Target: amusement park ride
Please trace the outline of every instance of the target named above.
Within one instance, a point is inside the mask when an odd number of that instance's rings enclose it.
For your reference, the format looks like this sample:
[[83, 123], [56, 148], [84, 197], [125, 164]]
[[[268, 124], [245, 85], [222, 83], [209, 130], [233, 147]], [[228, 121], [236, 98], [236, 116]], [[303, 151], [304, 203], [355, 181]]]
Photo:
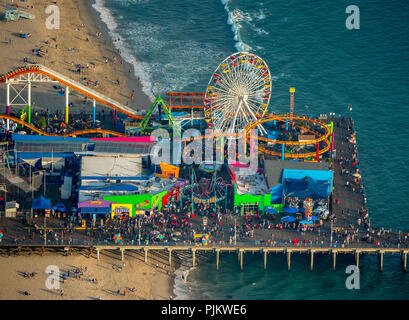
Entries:
[[[135, 110], [116, 101], [42, 65], [27, 65], [0, 76], [0, 85], [5, 82], [7, 95], [6, 114], [0, 114], [0, 118], [6, 119], [7, 130], [10, 130], [9, 121], [11, 120], [39, 134], [47, 136], [56, 134], [46, 132], [34, 126], [31, 122], [31, 97], [32, 83], [38, 82], [49, 83], [59, 83], [65, 85], [65, 124], [69, 122], [69, 98], [70, 90], [74, 90], [92, 99], [93, 103], [93, 121], [95, 125], [96, 101], [114, 110], [114, 120], [116, 111], [123, 113], [130, 119], [138, 134], [147, 135], [156, 126], [149, 126], [153, 119], [164, 120], [168, 122], [167, 128], [172, 128], [180, 134], [185, 127], [204, 120], [208, 128], [213, 131], [212, 137], [240, 137], [248, 142], [255, 138], [255, 128], [259, 131], [258, 145], [254, 147], [257, 152], [285, 158], [314, 158], [318, 161], [320, 155], [334, 148], [333, 126], [317, 119], [294, 115], [294, 88], [290, 88], [290, 113], [286, 115], [276, 115], [267, 113], [272, 89], [271, 74], [266, 62], [255, 54], [244, 52], [238, 52], [227, 57], [216, 69], [212, 75], [205, 93], [191, 92], [167, 92], [168, 106], [159, 95], [143, 118]], [[93, 133], [125, 137], [127, 132], [123, 133], [102, 129], [89, 129], [66, 133], [65, 136], [74, 136]], [[10, 106], [23, 106], [27, 108], [25, 118], [18, 118], [10, 115]], [[205, 139], [204, 135], [182, 139], [186, 146], [187, 141]], [[306, 140], [294, 139], [307, 132], [313, 138]], [[26, 100], [21, 94], [26, 88], [28, 92]], [[18, 96], [24, 103], [14, 103]], [[15, 97], [11, 99], [11, 88], [16, 93]], [[295, 148], [295, 152], [286, 152], [286, 149]], [[159, 118], [153, 116], [158, 109]], [[311, 150], [304, 150], [308, 145]]]

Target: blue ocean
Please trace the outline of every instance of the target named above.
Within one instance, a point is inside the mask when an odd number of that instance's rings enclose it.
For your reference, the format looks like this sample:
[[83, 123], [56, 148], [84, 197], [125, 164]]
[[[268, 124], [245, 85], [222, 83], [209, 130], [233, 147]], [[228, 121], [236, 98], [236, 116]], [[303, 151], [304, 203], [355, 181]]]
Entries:
[[[336, 1], [278, 0], [203, 0], [197, 1], [175, 0], [96, 0], [94, 7], [108, 27], [113, 39], [121, 39], [114, 44], [121, 48], [125, 59], [134, 64], [136, 76], [140, 78], [145, 92], [151, 96], [172, 91], [205, 91], [211, 75], [222, 60], [236, 51], [247, 51], [257, 54], [267, 62], [272, 75], [273, 89], [269, 110], [278, 113], [286, 113], [289, 109], [289, 86], [295, 87], [295, 112], [301, 114], [318, 114], [334, 112], [338, 115], [352, 115], [355, 122], [359, 157], [371, 221], [371, 225], [409, 231], [409, 149], [408, 145], [409, 95], [409, 2], [396, 0]], [[349, 290], [345, 288], [346, 266], [353, 263], [353, 256], [340, 256], [337, 260], [337, 270], [332, 272], [330, 256], [316, 257], [314, 271], [309, 271], [309, 256], [295, 255], [292, 259], [292, 270], [288, 272], [284, 255], [269, 255], [267, 271], [263, 270], [262, 255], [245, 254], [244, 272], [240, 271], [236, 255], [222, 254], [219, 273], [215, 269], [215, 259], [204, 262], [191, 271], [187, 282], [178, 282], [176, 292], [178, 298], [219, 299], [409, 299], [409, 276], [401, 271], [399, 256], [385, 256], [383, 273], [379, 272], [376, 257], [365, 256], [361, 260], [361, 290]], [[345, 23], [348, 16], [345, 9], [352, 4], [360, 8], [360, 29], [348, 30]]]

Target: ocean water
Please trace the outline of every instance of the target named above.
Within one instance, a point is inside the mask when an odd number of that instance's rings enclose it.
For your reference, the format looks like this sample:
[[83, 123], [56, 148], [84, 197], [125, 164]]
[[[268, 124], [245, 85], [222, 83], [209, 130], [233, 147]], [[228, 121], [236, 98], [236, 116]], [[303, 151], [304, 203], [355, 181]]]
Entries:
[[[210, 77], [220, 62], [231, 53], [246, 50], [257, 54], [266, 61], [272, 74], [273, 86], [270, 111], [285, 113], [289, 110], [289, 86], [295, 87], [295, 112], [315, 114], [334, 112], [338, 114], [349, 115], [347, 106], [351, 105], [357, 136], [359, 157], [372, 225], [409, 231], [409, 149], [408, 145], [409, 93], [409, 2], [393, 0], [343, 1], [272, 0], [266, 1], [232, 0], [202, 0], [198, 1], [168, 0], [96, 0], [94, 8], [100, 12], [102, 20], [108, 25], [116, 46], [123, 51], [125, 59], [134, 63], [136, 75], [142, 80], [144, 91], [149, 95], [164, 94], [168, 91], [205, 91]], [[191, 272], [186, 283], [179, 280], [177, 290], [178, 298], [289, 299], [364, 299], [368, 298], [405, 299], [409, 298], [409, 276], [401, 271], [399, 256], [385, 257], [384, 273], [377, 272], [377, 258], [368, 256], [361, 259], [361, 290], [352, 291], [345, 288], [345, 267], [353, 262], [351, 257], [338, 257], [336, 272], [332, 270], [329, 256], [316, 257], [314, 272], [309, 272], [309, 256], [293, 256], [291, 272], [287, 272], [285, 256], [279, 255], [269, 257], [268, 270], [264, 272], [262, 257], [250, 254], [245, 256], [245, 271], [241, 272], [235, 255], [222, 254], [220, 271], [215, 273], [215, 260], [204, 262]], [[360, 30], [347, 30], [345, 8], [352, 3], [360, 8]]]

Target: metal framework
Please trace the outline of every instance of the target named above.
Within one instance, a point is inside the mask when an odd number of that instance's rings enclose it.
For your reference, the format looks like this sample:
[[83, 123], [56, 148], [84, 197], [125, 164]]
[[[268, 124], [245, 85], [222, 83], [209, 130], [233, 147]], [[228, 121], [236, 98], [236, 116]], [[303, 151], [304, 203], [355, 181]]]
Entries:
[[[231, 133], [245, 129], [249, 123], [256, 121], [266, 113], [271, 95], [271, 73], [265, 61], [256, 55], [245, 52], [238, 52], [228, 57], [217, 67], [210, 80], [207, 89], [204, 100], [205, 108], [205, 120], [218, 131], [223, 132], [227, 131]], [[262, 133], [265, 131], [260, 124], [259, 128]]]
[[[116, 111], [121, 112], [134, 119], [141, 119], [142, 116], [137, 115], [135, 110], [118, 102], [113, 100], [108, 97], [85, 86], [59, 73], [44, 66], [35, 64], [20, 67], [3, 75], [0, 75], [0, 83], [6, 83], [7, 87], [7, 115], [10, 115], [10, 106], [27, 106], [28, 110], [28, 123], [31, 123], [31, 85], [33, 82], [50, 83], [60, 83], [66, 86], [65, 91], [66, 102], [65, 105], [65, 122], [68, 123], [69, 115], [69, 94], [71, 90], [79, 92], [93, 99], [93, 113], [94, 125], [95, 123], [95, 115], [96, 103], [97, 101], [113, 109], [114, 109], [114, 120]], [[27, 100], [23, 94], [23, 93], [27, 88]], [[12, 98], [11, 95], [11, 88], [16, 95]], [[7, 120], [7, 128], [9, 131], [9, 120]], [[16, 87], [20, 85], [24, 86], [22, 89]]]

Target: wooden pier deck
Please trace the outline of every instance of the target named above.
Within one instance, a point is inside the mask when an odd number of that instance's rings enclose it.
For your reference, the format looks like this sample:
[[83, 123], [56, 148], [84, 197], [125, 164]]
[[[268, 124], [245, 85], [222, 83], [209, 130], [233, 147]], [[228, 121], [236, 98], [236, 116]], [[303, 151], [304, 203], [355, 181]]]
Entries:
[[172, 253], [191, 253], [192, 259], [192, 266], [196, 266], [196, 254], [200, 252], [213, 253], [216, 255], [216, 269], [218, 272], [220, 265], [220, 253], [237, 253], [241, 271], [244, 269], [244, 254], [249, 253], [258, 253], [263, 255], [264, 270], [267, 268], [267, 256], [272, 253], [279, 254], [284, 254], [286, 257], [288, 270], [291, 270], [291, 256], [294, 254], [310, 254], [310, 269], [313, 270], [314, 266], [314, 258], [315, 254], [327, 254], [332, 256], [332, 269], [336, 270], [336, 259], [338, 254], [354, 254], [356, 266], [360, 267], [360, 257], [363, 255], [377, 255], [379, 260], [379, 270], [383, 272], [384, 255], [401, 255], [402, 269], [407, 272], [407, 257], [409, 252], [409, 248], [391, 248], [339, 247], [335, 248], [331, 247], [290, 247], [280, 246], [276, 247], [256, 246], [205, 246], [183, 245], [125, 245], [127, 246], [105, 245], [88, 246], [82, 245], [78, 246], [56, 245], [47, 246], [41, 245], [2, 245], [0, 248], [0, 254], [17, 255], [29, 253], [39, 253], [43, 255], [47, 252], [64, 252], [67, 254], [74, 252], [85, 251], [89, 258], [96, 252], [96, 259], [100, 260], [100, 253], [105, 250], [116, 251], [120, 253], [121, 261], [124, 261], [126, 251], [138, 251], [143, 252], [144, 258], [144, 262], [148, 264], [148, 253], [151, 251], [160, 251], [164, 254], [168, 253], [168, 265], [172, 266]]

